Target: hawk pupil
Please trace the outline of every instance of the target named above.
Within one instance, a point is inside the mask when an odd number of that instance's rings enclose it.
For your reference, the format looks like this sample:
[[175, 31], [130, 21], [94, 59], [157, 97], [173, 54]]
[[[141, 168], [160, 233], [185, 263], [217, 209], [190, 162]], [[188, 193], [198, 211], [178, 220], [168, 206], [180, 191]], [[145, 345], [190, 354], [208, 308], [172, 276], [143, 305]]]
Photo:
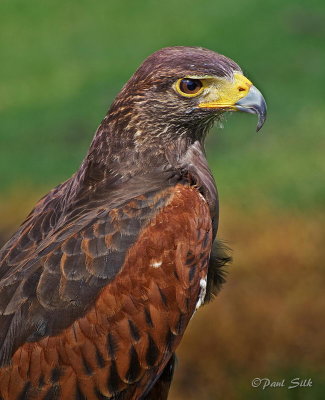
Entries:
[[196, 87], [197, 89], [198, 83], [195, 81], [191, 80], [187, 80], [186, 85], [187, 85], [187, 89], [190, 91], [195, 91]]

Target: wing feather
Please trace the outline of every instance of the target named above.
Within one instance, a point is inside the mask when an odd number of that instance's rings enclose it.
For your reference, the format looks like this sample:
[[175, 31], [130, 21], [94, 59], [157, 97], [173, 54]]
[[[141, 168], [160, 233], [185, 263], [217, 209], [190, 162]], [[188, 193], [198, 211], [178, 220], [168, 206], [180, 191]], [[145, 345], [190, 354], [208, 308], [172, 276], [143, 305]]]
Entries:
[[[42, 223], [43, 213], [35, 220], [29, 219], [30, 226], [25, 227], [18, 235], [16, 242], [21, 248], [21, 243], [26, 243], [23, 252], [11, 241], [10, 248], [1, 261], [0, 271], [4, 271], [0, 284], [0, 322], [8, 328], [0, 331], [0, 364], [4, 365], [9, 362], [9, 357], [19, 345], [26, 341], [38, 340], [43, 336], [54, 335], [72, 323], [74, 319], [82, 315], [94, 302], [99, 292], [122, 268], [128, 249], [135, 243], [140, 231], [158, 209], [155, 204], [159, 201], [163, 205], [162, 198], [166, 203], [171, 194], [167, 191], [152, 192], [147, 195], [136, 198], [118, 209], [101, 209], [99, 218], [93, 209], [88, 221], [83, 215], [82, 219], [87, 223], [80, 229], [81, 224], [79, 220], [69, 226], [64, 226], [44, 239], [44, 233], [36, 238], [36, 234], [30, 235], [30, 232], [38, 232]], [[11, 330], [8, 316], [20, 312], [19, 321], [24, 321], [19, 334], [14, 336], [6, 334]], [[26, 312], [20, 313], [23, 304], [27, 305]], [[36, 328], [42, 325], [42, 330]]]
[[[1, 343], [0, 395], [6, 400], [13, 400], [22, 394], [38, 400], [58, 391], [60, 398], [114, 399], [135, 398], [148, 394], [172, 356], [194, 311], [200, 292], [200, 281], [206, 278], [213, 232], [209, 207], [196, 188], [180, 184], [166, 189], [153, 191], [137, 196], [115, 208], [92, 210], [87, 217], [83, 215], [73, 223], [63, 224], [61, 229], [49, 230], [52, 235], [38, 235], [28, 224], [33, 223], [33, 218], [29, 218], [27, 225], [23, 226], [17, 238], [2, 252], [2, 267], [5, 271], [0, 282]], [[26, 251], [26, 260], [13, 250], [18, 242]], [[47, 227], [52, 216], [46, 215], [47, 223], [38, 223], [38, 230]], [[14, 390], [9, 383], [16, 379], [18, 383]]]

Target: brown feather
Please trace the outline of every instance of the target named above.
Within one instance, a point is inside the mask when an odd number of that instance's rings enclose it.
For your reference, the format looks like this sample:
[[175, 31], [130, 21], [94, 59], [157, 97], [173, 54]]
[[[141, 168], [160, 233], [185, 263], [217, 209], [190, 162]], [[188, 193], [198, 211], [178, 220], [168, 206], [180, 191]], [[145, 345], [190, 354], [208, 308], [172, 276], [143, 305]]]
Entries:
[[[202, 283], [206, 279], [212, 243], [216, 235], [218, 223], [218, 201], [216, 187], [205, 157], [204, 140], [211, 123], [222, 114], [197, 108], [195, 98], [182, 98], [171, 88], [176, 80], [188, 75], [199, 74], [232, 79], [234, 71], [240, 71], [239, 65], [224, 56], [202, 48], [175, 47], [160, 50], [146, 60], [120, 92], [97, 131], [86, 156], [77, 172], [41, 199], [18, 230], [0, 251], [0, 396], [3, 400], [110, 399], [118, 400], [167, 398], [174, 362], [174, 353], [195, 310], [198, 298], [203, 296]], [[220, 282], [214, 262], [210, 262], [207, 301]]]
[[[81, 393], [85, 396], [90, 396], [90, 388], [103, 391], [103, 395], [112, 394], [102, 381], [104, 376], [108, 382], [112, 373], [111, 355], [109, 351], [108, 334], [115, 336], [117, 351], [115, 355], [119, 391], [134, 382], [138, 382], [136, 393], [146, 388], [152, 378], [152, 366], [158, 365], [162, 368], [171, 356], [177, 345], [194, 310], [199, 288], [198, 281], [206, 272], [212, 234], [210, 214], [207, 204], [199, 195], [196, 189], [184, 186], [176, 186], [171, 199], [166, 207], [162, 209], [142, 232], [138, 240], [130, 250], [122, 270], [111, 283], [104, 288], [95, 304], [84, 317], [80, 318], [58, 335], [50, 338], [51, 346], [48, 338], [32, 343], [25, 343], [15, 351], [11, 366], [1, 369], [1, 376], [9, 374], [12, 379], [19, 379], [17, 367], [22, 363], [21, 354], [28, 354], [26, 361], [29, 365], [28, 381], [31, 386], [28, 390], [38, 387], [41, 376], [46, 384], [35, 398], [41, 399], [52, 383], [51, 376], [54, 368], [62, 368], [59, 380], [60, 389], [64, 390], [64, 381], [70, 386], [82, 382], [79, 386]], [[202, 239], [192, 250], [195, 260], [205, 254], [204, 262], [196, 272], [197, 278], [190, 281], [186, 259], [189, 249], [196, 241], [197, 233], [200, 229], [204, 232], [210, 232], [204, 248]], [[176, 292], [181, 293], [188, 298], [186, 310], [181, 310], [175, 296]], [[127, 298], [132, 300], [113, 303], [114, 311], [109, 311], [111, 292], [116, 299], [127, 294]], [[160, 230], [160, 226], [174, 220], [173, 229]], [[153, 326], [145, 321], [145, 307], [149, 309]], [[4, 383], [0, 390], [5, 399], [16, 399], [13, 395], [6, 397], [6, 388]], [[152, 266], [153, 256], [163, 262], [158, 268]], [[165, 242], [170, 244], [169, 251], [164, 250]], [[143, 297], [142, 287], [147, 288], [147, 294]], [[172, 273], [176, 267], [179, 272], [178, 276]], [[188, 218], [194, 212], [195, 218]], [[179, 324], [180, 316], [184, 321]], [[145, 249], [152, 249], [147, 253]]]

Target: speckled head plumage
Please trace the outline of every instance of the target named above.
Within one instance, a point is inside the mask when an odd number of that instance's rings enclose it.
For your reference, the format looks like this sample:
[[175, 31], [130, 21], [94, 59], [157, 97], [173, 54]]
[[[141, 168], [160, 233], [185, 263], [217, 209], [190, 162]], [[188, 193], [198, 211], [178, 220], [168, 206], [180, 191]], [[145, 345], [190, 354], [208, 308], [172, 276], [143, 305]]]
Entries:
[[241, 72], [241, 68], [231, 59], [223, 55], [207, 49], [199, 47], [192, 47], [176, 46], [161, 49], [149, 56], [142, 64], [133, 75], [132, 79], [139, 80], [152, 80], [168, 78], [173, 79], [182, 77], [188, 74], [207, 75], [215, 75], [221, 77], [231, 77], [234, 70]]
[[[159, 126], [167, 133], [166, 125], [171, 125], [175, 129], [185, 131], [181, 128], [192, 126], [195, 131], [204, 130], [204, 125], [199, 129], [198, 124], [216, 117], [218, 113], [200, 111], [197, 107], [199, 97], [188, 98], [181, 95], [174, 90], [174, 85], [178, 80], [188, 76], [217, 77], [231, 80], [235, 71], [241, 73], [240, 67], [232, 60], [211, 50], [195, 47], [184, 47], [179, 46], [161, 49], [149, 56], [135, 72], [117, 97], [110, 111], [113, 115], [122, 107], [133, 107], [133, 117], [142, 116], [142, 121], [146, 119], [157, 124], [155, 133], [159, 134]], [[190, 130], [186, 132], [191, 135]]]
[[109, 143], [110, 152], [114, 151], [110, 158], [118, 158], [118, 162], [122, 163], [124, 158], [129, 164], [135, 156], [137, 164], [148, 153], [151, 159], [147, 164], [152, 163], [154, 159], [159, 159], [165, 148], [182, 138], [189, 144], [195, 141], [203, 142], [207, 132], [213, 121], [217, 119], [226, 111], [243, 111], [257, 114], [259, 118], [258, 130], [263, 125], [266, 113], [266, 106], [262, 95], [242, 73], [241, 68], [232, 60], [213, 51], [198, 47], [169, 47], [160, 50], [149, 56], [136, 71], [117, 96], [102, 124], [98, 130], [91, 151], [95, 149], [100, 145], [100, 152], [97, 152], [97, 157], [104, 157], [103, 142]]

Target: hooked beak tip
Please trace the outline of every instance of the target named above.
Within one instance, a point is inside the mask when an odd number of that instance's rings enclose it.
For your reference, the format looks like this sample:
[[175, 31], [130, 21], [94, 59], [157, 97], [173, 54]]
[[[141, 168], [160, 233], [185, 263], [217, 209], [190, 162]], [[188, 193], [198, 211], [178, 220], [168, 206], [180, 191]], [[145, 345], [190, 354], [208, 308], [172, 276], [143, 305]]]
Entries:
[[254, 86], [251, 86], [247, 95], [243, 98], [238, 101], [235, 105], [236, 110], [253, 114], [257, 114], [258, 118], [258, 123], [256, 129], [257, 133], [261, 129], [265, 122], [267, 113], [267, 106], [264, 98], [260, 91]]

